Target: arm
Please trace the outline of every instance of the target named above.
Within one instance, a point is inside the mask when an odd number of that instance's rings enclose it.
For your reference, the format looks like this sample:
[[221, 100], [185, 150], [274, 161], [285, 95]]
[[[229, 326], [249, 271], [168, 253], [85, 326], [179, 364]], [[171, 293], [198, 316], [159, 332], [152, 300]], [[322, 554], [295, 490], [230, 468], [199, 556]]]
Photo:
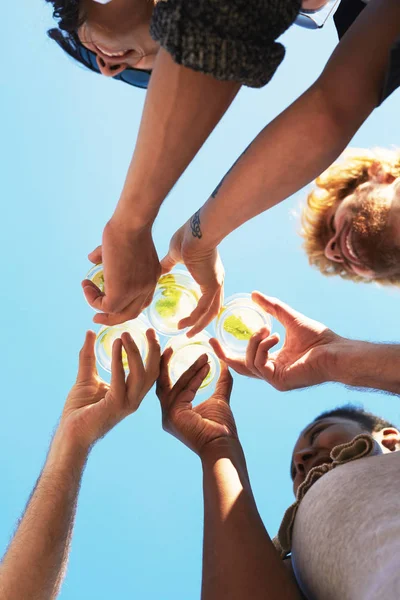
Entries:
[[319, 79], [297, 100], [262, 131], [233, 166], [201, 209], [175, 233], [171, 241], [168, 254], [162, 261], [163, 269], [170, 270], [177, 262], [183, 262], [201, 287], [205, 300], [183, 323], [181, 327], [192, 327], [191, 336], [201, 330], [218, 314], [223, 280], [223, 272], [219, 263], [217, 245], [228, 235], [245, 222], [287, 198], [314, 179], [335, 160], [379, 102], [392, 44], [400, 34], [400, 3], [396, 0], [371, 0], [338, 45]]
[[267, 297], [257, 292], [253, 292], [252, 299], [263, 309], [274, 317], [284, 326], [286, 335], [282, 348], [274, 352], [270, 352], [279, 341], [279, 336], [264, 328], [253, 335], [249, 342], [245, 359], [232, 359], [226, 355], [222, 347], [216, 339], [210, 341], [218, 357], [240, 374], [265, 380], [280, 391], [285, 391], [312, 386], [327, 382], [337, 382], [354, 387], [380, 390], [400, 395], [400, 344], [380, 344], [353, 340], [342, 337], [324, 325], [307, 317], [276, 298]]
[[66, 571], [68, 557], [74, 522], [78, 494], [83, 470], [88, 454], [88, 449], [83, 449], [73, 443], [63, 431], [59, 431], [53, 441], [45, 466], [33, 492], [21, 521], [0, 567], [0, 596], [5, 600], [19, 600], [23, 598], [34, 600], [44, 600], [56, 598]]
[[121, 323], [136, 317], [151, 301], [161, 270], [152, 237], [152, 226], [162, 202], [182, 173], [194, 157], [232, 102], [240, 87], [240, 83], [218, 80], [175, 63], [166, 51], [161, 49], [157, 56], [147, 95], [136, 146], [122, 193], [114, 214], [103, 230], [102, 248], [95, 251], [88, 256], [94, 263], [103, 262], [105, 283], [105, 294], [86, 280], [83, 285], [88, 303], [101, 312], [95, 316], [95, 322], [107, 325]]
[[225, 597], [234, 600], [249, 598], [253, 600], [300, 599], [301, 595], [294, 578], [290, 576], [271, 541], [259, 515], [253, 495], [242, 449], [238, 441], [221, 443], [217, 441], [207, 446], [201, 455], [203, 470], [204, 508], [204, 532], [202, 600], [218, 600]]
[[229, 406], [229, 401], [232, 385], [232, 379], [227, 368], [223, 368], [214, 393], [208, 400], [193, 407], [192, 403], [195, 395], [208, 371], [207, 355], [202, 355], [172, 388], [168, 374], [168, 363], [172, 355], [169, 348], [163, 356], [157, 390], [161, 405], [163, 418], [163, 427], [199, 455], [203, 465], [204, 503], [204, 540], [202, 600], [230, 599], [275, 600], [282, 599], [297, 600], [301, 598], [292, 576], [285, 567], [270, 539], [259, 516], [251, 488], [243, 452], [238, 439], [234, 418]]
[[346, 385], [359, 388], [367, 388], [384, 391], [395, 394], [400, 395], [400, 344], [382, 344], [343, 339], [342, 344], [335, 347], [327, 362], [328, 381], [339, 382]]
[[115, 212], [114, 218], [135, 229], [152, 225], [157, 215], [162, 202], [222, 117], [232, 102], [240, 88], [239, 82], [221, 81], [177, 64], [165, 50], [161, 49], [157, 56], [146, 99], [135, 149], [121, 196]]
[[[92, 446], [121, 420], [138, 409], [141, 401], [156, 379], [159, 368], [159, 347], [153, 331], [148, 333], [149, 351], [146, 369], [142, 365], [139, 352], [130, 336], [124, 333], [122, 340], [116, 340], [113, 347], [112, 378], [110, 387], [98, 377], [95, 365], [94, 346], [95, 334], [89, 331], [80, 355], [78, 378], [67, 399], [59, 426], [52, 442], [45, 466], [28, 503], [27, 508], [0, 566], [0, 597], [4, 600], [53, 600], [57, 595], [65, 575], [81, 478], [88, 455]], [[122, 360], [122, 345], [126, 351], [131, 372], [126, 381]]]
[[285, 199], [313, 180], [335, 160], [379, 102], [391, 48], [400, 32], [400, 3], [396, 0], [372, 0], [338, 45], [319, 79], [296, 101], [261, 132], [203, 207], [200, 215], [202, 239], [193, 237], [188, 226], [184, 244], [205, 248], [214, 247], [232, 231], [248, 220]]

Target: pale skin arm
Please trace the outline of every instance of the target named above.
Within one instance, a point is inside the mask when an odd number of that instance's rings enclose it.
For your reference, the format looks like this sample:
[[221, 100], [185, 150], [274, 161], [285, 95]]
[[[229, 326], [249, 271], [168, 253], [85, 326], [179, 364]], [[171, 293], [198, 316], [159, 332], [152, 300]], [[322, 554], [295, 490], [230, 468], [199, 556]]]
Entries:
[[268, 297], [258, 292], [253, 292], [252, 297], [257, 304], [281, 323], [285, 329], [285, 341], [280, 349], [273, 351], [280, 337], [265, 327], [255, 333], [249, 341], [245, 359], [230, 358], [216, 339], [212, 339], [211, 343], [219, 358], [240, 374], [265, 380], [280, 391], [285, 391], [312, 386], [327, 382], [336, 382], [353, 387], [374, 389], [400, 395], [400, 344], [380, 344], [348, 339], [340, 336], [323, 324], [300, 313], [277, 298]]
[[68, 436], [59, 431], [52, 444], [46, 464], [33, 492], [17, 531], [0, 566], [0, 595], [3, 600], [19, 600], [26, 598], [33, 600], [49, 600], [57, 597], [66, 569], [75, 516], [77, 500], [82, 475], [89, 449], [84, 450], [68, 440]]
[[[16, 532], [0, 565], [0, 596], [2, 600], [52, 600], [56, 598], [65, 575], [81, 478], [88, 455], [93, 445], [120, 421], [137, 410], [142, 400], [158, 376], [160, 357], [159, 345], [154, 331], [148, 330], [149, 353], [145, 368], [142, 363], [139, 352], [131, 337], [125, 333], [113, 345], [111, 385], [100, 379], [96, 371], [94, 349], [95, 333], [88, 332], [80, 356], [77, 381], [68, 397], [43, 470], [35, 487]], [[123, 345], [126, 350], [130, 373], [126, 379], [121, 355]]]
[[343, 339], [342, 347], [338, 346], [328, 365], [328, 381], [335, 381], [353, 387], [374, 389], [400, 395], [400, 344], [382, 344]]
[[130, 224], [135, 228], [151, 225], [156, 218], [160, 205], [231, 104], [240, 88], [239, 82], [221, 81], [177, 64], [165, 50], [161, 49], [158, 54], [147, 94], [136, 146], [115, 216]]
[[103, 230], [102, 246], [91, 253], [88, 258], [96, 263], [103, 262], [106, 293], [102, 293], [87, 280], [82, 284], [88, 303], [101, 312], [94, 317], [95, 322], [110, 325], [121, 323], [136, 317], [151, 301], [161, 270], [152, 238], [152, 225], [164, 199], [227, 110], [240, 88], [240, 83], [219, 80], [176, 64], [167, 52], [161, 49], [157, 56], [147, 95], [136, 146], [122, 193], [114, 214]]
[[238, 441], [216, 441], [205, 448], [202, 454], [204, 502], [204, 536], [203, 561], [202, 600], [219, 600], [224, 597], [233, 600], [242, 600], [247, 597], [256, 600], [280, 600], [284, 598], [288, 600], [300, 600], [302, 597], [292, 573], [288, 571], [273, 545], [260, 517], [253, 495], [242, 449]]

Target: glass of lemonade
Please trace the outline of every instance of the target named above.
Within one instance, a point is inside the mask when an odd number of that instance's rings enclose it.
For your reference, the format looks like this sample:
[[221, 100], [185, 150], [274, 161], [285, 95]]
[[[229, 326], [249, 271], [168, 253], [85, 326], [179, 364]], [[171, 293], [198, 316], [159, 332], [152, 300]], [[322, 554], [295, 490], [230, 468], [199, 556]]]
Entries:
[[[122, 333], [129, 332], [137, 346], [144, 363], [148, 353], [148, 344], [146, 335], [146, 331], [150, 326], [146, 319], [141, 314], [139, 317], [121, 324], [112, 326], [102, 326], [97, 335], [95, 345], [95, 353], [98, 364], [107, 372], [111, 372], [112, 354], [112, 350], [113, 344], [116, 339], [121, 337]], [[122, 350], [122, 359], [125, 372], [129, 371], [127, 356], [124, 347]]]
[[[91, 281], [99, 288], [100, 292], [104, 292], [104, 276], [103, 267], [102, 263], [95, 265], [90, 269], [86, 275], [85, 279], [87, 279]], [[97, 312], [101, 312], [99, 310], [91, 306], [91, 308]]]
[[204, 331], [191, 338], [183, 335], [172, 337], [167, 343], [165, 348], [171, 347], [174, 351], [169, 363], [169, 373], [172, 383], [175, 384], [182, 374], [202, 355], [207, 353], [210, 369], [198, 391], [206, 392], [210, 395], [213, 393], [220, 374], [220, 365], [219, 360], [209, 343], [210, 335]]
[[161, 276], [157, 284], [152, 301], [146, 311], [146, 315], [152, 327], [159, 333], [166, 336], [175, 336], [180, 334], [186, 330], [178, 329], [178, 322], [182, 319], [189, 316], [196, 307], [201, 296], [200, 288], [188, 271], [181, 269], [176, 269], [169, 273]]
[[267, 326], [270, 330], [272, 324], [270, 316], [257, 304], [251, 299], [251, 295], [246, 293], [242, 293], [233, 295], [227, 298], [215, 322], [215, 331], [216, 337], [221, 344], [226, 353], [233, 358], [244, 358], [249, 340], [260, 328]]

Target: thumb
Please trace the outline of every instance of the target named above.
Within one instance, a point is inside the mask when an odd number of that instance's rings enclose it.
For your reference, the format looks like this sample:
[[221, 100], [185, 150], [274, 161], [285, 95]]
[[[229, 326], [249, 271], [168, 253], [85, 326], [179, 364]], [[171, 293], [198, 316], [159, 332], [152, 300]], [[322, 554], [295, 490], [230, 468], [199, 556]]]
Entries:
[[276, 298], [266, 296], [255, 290], [252, 294], [252, 300], [286, 327], [288, 325], [295, 319], [302, 315], [288, 305]]
[[172, 256], [171, 256], [169, 252], [160, 262], [162, 270], [162, 275], [170, 272], [177, 262]]
[[102, 246], [100, 245], [94, 249], [91, 253], [89, 253], [88, 257], [91, 262], [95, 264], [98, 264], [102, 262]]
[[85, 340], [82, 348], [79, 354], [79, 362], [77, 378], [77, 383], [87, 380], [96, 375], [96, 362], [94, 350], [94, 346], [96, 335], [94, 332], [89, 330], [86, 334]]
[[227, 366], [225, 363], [221, 363], [221, 373], [217, 383], [215, 391], [213, 395], [222, 399], [229, 404], [230, 402], [230, 396], [232, 391], [233, 383], [233, 379]]

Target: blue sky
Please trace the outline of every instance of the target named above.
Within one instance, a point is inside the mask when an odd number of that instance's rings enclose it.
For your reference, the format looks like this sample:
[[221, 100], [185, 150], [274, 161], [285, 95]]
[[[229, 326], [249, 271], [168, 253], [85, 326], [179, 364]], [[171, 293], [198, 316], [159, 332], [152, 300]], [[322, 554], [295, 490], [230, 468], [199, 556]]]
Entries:
[[[53, 430], [76, 374], [77, 355], [93, 314], [82, 297], [80, 282], [88, 268], [87, 253], [100, 242], [102, 229], [117, 201], [134, 146], [144, 99], [143, 92], [85, 71], [66, 58], [44, 34], [52, 19], [43, 1], [8, 3], [2, 35], [3, 47], [14, 56], [3, 62], [1, 103], [3, 112], [1, 177], [3, 209], [0, 249], [3, 258], [0, 297], [2, 320], [1, 362], [3, 369], [2, 416], [0, 423], [0, 469], [3, 492], [0, 497], [0, 547], [5, 548], [42, 466]], [[158, 401], [153, 392], [148, 395], [139, 412], [122, 423], [94, 448], [84, 476], [67, 578], [60, 596], [62, 600], [147, 598], [161, 600], [199, 598], [201, 572], [202, 516], [201, 468], [197, 457], [161, 429]], [[257, 289], [278, 297], [345, 336], [380, 341], [397, 341], [399, 292], [323, 277], [309, 267], [302, 251], [295, 213], [305, 195], [301, 193], [242, 227], [221, 244], [221, 252], [226, 271], [226, 295]], [[165, 202], [153, 231], [160, 256], [166, 252], [171, 235], [206, 199], [232, 163], [262, 127], [298, 96], [319, 74], [337, 40], [332, 24], [320, 33], [292, 28], [284, 37], [288, 56], [269, 86], [261, 90], [242, 90], [233, 106]], [[348, 390], [332, 383], [300, 392], [278, 393], [264, 383], [236, 376], [232, 402], [259, 509], [270, 534], [274, 536], [285, 508], [292, 502], [289, 464], [292, 447], [299, 430], [320, 412], [351, 400], [394, 421], [400, 422], [399, 399], [386, 395]], [[395, 93], [358, 132], [351, 145], [359, 147], [392, 146], [399, 142], [398, 97]]]

